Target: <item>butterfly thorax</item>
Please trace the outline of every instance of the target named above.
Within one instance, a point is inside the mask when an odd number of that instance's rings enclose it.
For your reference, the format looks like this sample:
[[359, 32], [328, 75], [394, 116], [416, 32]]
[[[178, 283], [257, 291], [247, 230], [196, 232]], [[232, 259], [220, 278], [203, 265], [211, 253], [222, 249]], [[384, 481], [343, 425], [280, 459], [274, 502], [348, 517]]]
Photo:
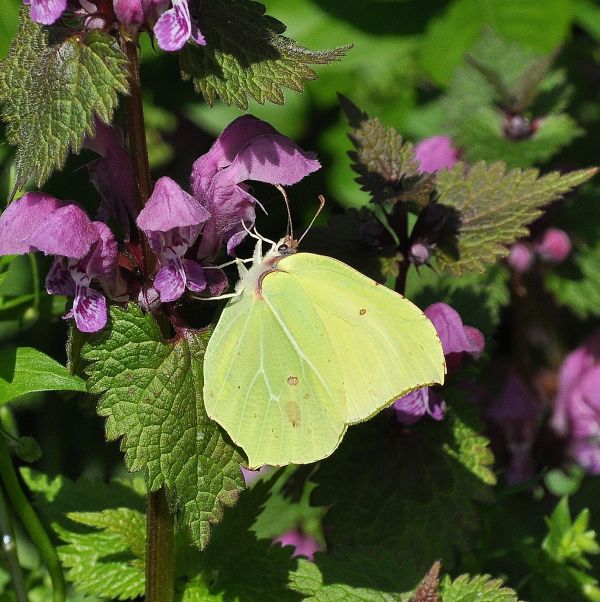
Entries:
[[262, 240], [258, 241], [254, 251], [252, 265], [248, 270], [243, 264], [239, 264], [240, 279], [236, 285], [236, 292], [243, 291], [246, 293], [253, 292], [259, 297], [261, 296], [262, 282], [265, 276], [270, 273], [280, 271], [277, 266], [278, 262], [285, 257], [297, 253], [298, 242], [290, 236], [286, 236], [273, 245], [263, 257], [262, 252]]

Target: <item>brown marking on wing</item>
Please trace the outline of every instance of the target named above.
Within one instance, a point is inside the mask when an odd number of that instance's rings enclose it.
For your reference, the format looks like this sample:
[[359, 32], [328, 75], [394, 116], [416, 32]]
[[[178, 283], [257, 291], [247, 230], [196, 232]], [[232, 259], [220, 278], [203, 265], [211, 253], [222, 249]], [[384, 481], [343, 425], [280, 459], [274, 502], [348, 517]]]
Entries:
[[285, 405], [285, 411], [289, 421], [293, 427], [299, 426], [301, 422], [301, 416], [300, 409], [297, 403], [293, 400], [288, 400]]

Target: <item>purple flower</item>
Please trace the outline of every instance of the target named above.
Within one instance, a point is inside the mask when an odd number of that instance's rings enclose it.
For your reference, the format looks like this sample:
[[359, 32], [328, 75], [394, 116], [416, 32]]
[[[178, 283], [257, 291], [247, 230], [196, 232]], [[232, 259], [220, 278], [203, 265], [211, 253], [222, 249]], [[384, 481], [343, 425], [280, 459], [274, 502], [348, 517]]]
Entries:
[[571, 242], [567, 233], [560, 229], [554, 228], [550, 228], [545, 231], [541, 241], [536, 246], [536, 250], [540, 258], [547, 263], [558, 264], [563, 262], [569, 255], [571, 251]]
[[[461, 364], [465, 354], [476, 359], [482, 353], [485, 343], [483, 335], [479, 330], [473, 327], [464, 325], [458, 312], [445, 303], [436, 303], [429, 306], [424, 312], [433, 324], [440, 338], [446, 360], [448, 373], [457, 369]], [[437, 393], [428, 387], [424, 387], [411, 392], [397, 400], [392, 406], [396, 412], [397, 419], [403, 424], [408, 425], [412, 424], [427, 414], [436, 420], [443, 419], [444, 403]]]
[[451, 138], [445, 136], [434, 136], [420, 141], [415, 147], [415, 156], [419, 163], [421, 173], [432, 173], [441, 169], [450, 168], [454, 166], [459, 160], [459, 151], [452, 146]]
[[191, 18], [188, 4], [188, 0], [172, 0], [172, 8], [163, 13], [158, 19], [153, 29], [155, 35], [160, 48], [166, 51], [176, 51], [181, 50], [190, 39], [200, 45], [206, 45], [206, 40], [200, 32], [195, 21]]
[[507, 379], [506, 384], [500, 396], [493, 401], [487, 411], [487, 415], [490, 420], [498, 425], [504, 436], [508, 449], [510, 459], [506, 474], [507, 484], [516, 484], [530, 479], [534, 473], [534, 466], [531, 452], [535, 439], [538, 422], [542, 414], [542, 409], [531, 391], [517, 374], [512, 372]]
[[242, 116], [230, 124], [219, 136], [209, 151], [194, 163], [191, 179], [192, 193], [211, 216], [204, 228], [198, 256], [202, 259], [216, 256], [223, 244], [227, 242], [227, 250], [230, 254], [235, 247], [246, 235], [242, 222], [249, 228], [254, 224], [256, 199], [249, 193], [249, 188], [243, 181], [253, 180], [274, 184], [289, 185], [293, 184], [321, 167], [313, 154], [304, 151], [288, 138], [280, 134], [270, 124], [250, 116]]
[[554, 430], [568, 441], [568, 451], [571, 457], [589, 473], [600, 474], [600, 332], [597, 332], [580, 347], [568, 355], [563, 362], [558, 377], [558, 389], [551, 423]]
[[92, 280], [98, 281], [108, 295], [115, 297], [119, 295], [117, 269], [117, 243], [105, 223], [91, 221], [83, 210], [74, 204], [64, 203], [49, 195], [38, 193], [29, 193], [10, 205], [0, 217], [0, 255], [17, 254], [39, 251], [56, 256], [46, 280], [46, 287], [49, 294], [74, 296], [73, 308], [64, 318], [74, 317], [78, 329], [83, 332], [95, 332], [103, 328], [107, 320], [107, 304], [104, 295], [91, 287]]
[[246, 468], [242, 466], [241, 471], [245, 481], [246, 487], [247, 487], [255, 481], [262, 475], [271, 471], [272, 467], [268, 465], [264, 465], [257, 470], [251, 470]]
[[513, 244], [510, 250], [507, 260], [508, 265], [514, 270], [519, 273], [525, 273], [529, 271], [534, 263], [535, 257], [533, 252], [528, 244], [520, 242]]
[[83, 145], [99, 154], [100, 158], [91, 162], [87, 165], [90, 180], [100, 194], [101, 202], [96, 218], [101, 221], [107, 223], [110, 217], [115, 218], [120, 225], [125, 241], [129, 240], [131, 220], [137, 215], [136, 198], [137, 194], [130, 157], [124, 147], [122, 133], [119, 127], [111, 127], [96, 119], [95, 130], [95, 135], [93, 139], [86, 139]]
[[45, 25], [51, 25], [59, 19], [67, 7], [67, 0], [24, 0], [24, 3], [30, 7], [30, 16], [33, 21]]
[[178, 184], [168, 177], [162, 177], [158, 181], [149, 200], [139, 215], [137, 221], [139, 228], [145, 232], [152, 250], [156, 253], [162, 266], [154, 279], [154, 286], [160, 295], [161, 301], [166, 302], [174, 301], [182, 295], [186, 288], [195, 292], [202, 292], [208, 286], [205, 271], [197, 261], [183, 258], [185, 254], [195, 242], [204, 224], [210, 217], [208, 212], [190, 195], [181, 189]]
[[294, 547], [294, 552], [292, 557], [302, 556], [313, 562], [314, 558], [314, 554], [322, 549], [317, 540], [313, 537], [296, 530], [291, 530], [274, 539], [274, 543], [277, 543], [284, 547], [286, 546], [290, 546]]

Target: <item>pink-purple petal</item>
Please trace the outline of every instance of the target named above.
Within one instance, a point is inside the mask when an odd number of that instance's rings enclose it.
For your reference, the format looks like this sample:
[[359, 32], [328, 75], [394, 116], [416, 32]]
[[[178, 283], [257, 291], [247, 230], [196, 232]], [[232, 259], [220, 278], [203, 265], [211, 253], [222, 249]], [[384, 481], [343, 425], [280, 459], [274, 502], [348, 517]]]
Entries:
[[172, 229], [188, 226], [197, 226], [208, 220], [210, 216], [209, 212], [193, 197], [182, 189], [175, 181], [168, 177], [162, 177], [156, 183], [152, 195], [137, 218], [137, 226], [145, 232], [166, 232]]
[[91, 333], [99, 331], [107, 324], [108, 314], [106, 299], [102, 294], [95, 290], [85, 286], [78, 286], [76, 295], [71, 313], [75, 320], [78, 329], [82, 332], [87, 333]]
[[183, 259], [182, 263], [186, 279], [186, 287], [190, 290], [197, 293], [204, 291], [207, 286], [207, 282], [204, 269], [202, 267], [198, 262], [193, 260]]
[[192, 24], [188, 4], [188, 0], [173, 0], [172, 7], [161, 15], [155, 25], [153, 30], [160, 48], [166, 51], [178, 51], [182, 49], [190, 38], [192, 31]]
[[76, 291], [75, 284], [71, 276], [71, 274], [66, 264], [67, 260], [61, 257], [55, 258], [47, 275], [45, 283], [47, 292], [52, 295], [74, 296]]
[[542, 260], [548, 263], [558, 264], [563, 262], [569, 256], [572, 247], [570, 239], [567, 233], [561, 229], [553, 228], [549, 228], [545, 232], [541, 241], [536, 247], [537, 252]]
[[412, 425], [425, 415], [429, 406], [429, 387], [423, 387], [410, 392], [396, 401], [392, 406], [396, 413], [396, 417], [399, 422], [405, 425]]
[[154, 281], [154, 286], [159, 293], [162, 302], [170, 302], [175, 301], [181, 297], [185, 291], [186, 279], [184, 270], [180, 260], [175, 260], [163, 266], [159, 271]]
[[31, 0], [25, 3], [30, 5], [30, 17], [34, 22], [45, 25], [50, 25], [56, 22], [61, 16], [66, 9], [67, 5], [67, 0]]
[[484, 344], [483, 335], [476, 329], [471, 327], [467, 330], [458, 312], [445, 303], [440, 302], [430, 305], [424, 312], [433, 324], [440, 338], [445, 356], [454, 353], [467, 353], [476, 357], [481, 354]]
[[248, 143], [238, 154], [230, 166], [220, 171], [216, 177], [220, 180], [225, 180], [235, 184], [248, 180], [254, 180], [272, 184], [293, 185], [309, 174], [319, 169], [321, 165], [313, 153], [304, 151], [290, 139], [279, 134], [258, 136]]
[[64, 203], [49, 195], [41, 193], [29, 193], [10, 205], [0, 217], [0, 255], [11, 254], [21, 254], [33, 251], [41, 251], [47, 254], [59, 255], [75, 258], [81, 258], [86, 255], [97, 238], [97, 233], [86, 213], [76, 205]]

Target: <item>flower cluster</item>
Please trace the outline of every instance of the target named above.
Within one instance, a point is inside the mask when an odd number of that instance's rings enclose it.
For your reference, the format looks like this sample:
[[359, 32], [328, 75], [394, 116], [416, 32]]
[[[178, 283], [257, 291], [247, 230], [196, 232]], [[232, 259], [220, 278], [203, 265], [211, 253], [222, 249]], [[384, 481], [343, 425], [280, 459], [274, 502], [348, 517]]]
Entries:
[[549, 228], [544, 233], [539, 241], [533, 243], [523, 242], [517, 242], [511, 248], [507, 261], [509, 266], [518, 273], [526, 273], [533, 267], [536, 257], [544, 263], [552, 265], [557, 265], [565, 261], [571, 252], [571, 242], [567, 233], [560, 229], [554, 228]]
[[86, 28], [108, 28], [117, 22], [124, 24], [129, 30], [136, 30], [142, 27], [146, 27], [152, 30], [160, 48], [167, 51], [179, 51], [190, 40], [202, 46], [207, 43], [199, 30], [196, 21], [191, 15], [188, 0], [23, 0], [30, 8], [30, 15], [33, 21], [45, 25], [52, 25], [67, 11], [84, 18]]
[[107, 320], [106, 296], [117, 301], [124, 301], [132, 294], [120, 274], [116, 239], [104, 221], [116, 218], [126, 241], [130, 236], [130, 221], [135, 219], [161, 264], [153, 285], [162, 302], [174, 302], [187, 290], [218, 295], [229, 285], [224, 273], [211, 265], [224, 246], [231, 254], [254, 222], [257, 202], [245, 181], [254, 180], [275, 184], [292, 185], [321, 166], [313, 155], [306, 152], [266, 123], [248, 115], [237, 119], [222, 132], [209, 151], [194, 163], [191, 180], [192, 194], [186, 192], [170, 178], [164, 177], [157, 181], [150, 199], [142, 211], [136, 216], [134, 183], [131, 176], [129, 157], [117, 130], [98, 124], [95, 138], [85, 143], [101, 156], [88, 166], [90, 178], [100, 193], [102, 202], [96, 221], [92, 221], [81, 207], [72, 202], [63, 202], [47, 194], [29, 193], [10, 205], [0, 217], [0, 255], [19, 254], [37, 251], [56, 256], [46, 280], [48, 293], [74, 296], [73, 308], [65, 317], [73, 317], [82, 332], [94, 332], [103, 328]]
[[591, 474], [600, 474], [600, 331], [566, 357], [559, 372], [558, 389], [551, 424], [556, 433], [567, 440], [569, 456]]
[[[473, 327], [464, 325], [458, 312], [448, 305], [440, 302], [430, 305], [424, 312], [433, 324], [440, 338], [445, 356], [448, 374], [454, 371], [461, 365], [465, 355], [475, 358], [479, 357], [483, 351], [485, 342], [483, 335], [479, 330]], [[427, 414], [435, 420], [441, 420], [444, 415], [444, 402], [435, 389], [428, 387], [423, 387], [409, 393], [396, 401], [393, 405], [398, 421], [406, 425], [411, 425]]]

